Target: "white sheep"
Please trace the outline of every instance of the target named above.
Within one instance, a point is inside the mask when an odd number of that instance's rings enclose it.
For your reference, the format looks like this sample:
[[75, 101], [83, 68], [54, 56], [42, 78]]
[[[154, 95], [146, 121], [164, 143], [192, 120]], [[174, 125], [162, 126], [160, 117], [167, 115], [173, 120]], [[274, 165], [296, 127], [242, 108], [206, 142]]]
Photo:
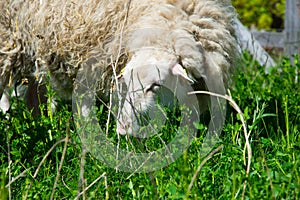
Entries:
[[[18, 0], [2, 0], [0, 4], [0, 56], [0, 72], [1, 76], [0, 85], [0, 95], [10, 80], [16, 82], [24, 77], [36, 78], [40, 81], [47, 77], [43, 75], [50, 72], [50, 80], [52, 87], [61, 98], [70, 99], [72, 95], [74, 80], [80, 68], [92, 74], [95, 69], [100, 70], [99, 85], [99, 91], [105, 100], [108, 95], [110, 84], [116, 75], [122, 74], [120, 81], [127, 85], [128, 91], [117, 125], [117, 131], [122, 134], [131, 133], [138, 129], [140, 125], [135, 118], [135, 110], [142, 113], [153, 105], [154, 91], [166, 80], [173, 80], [174, 77], [182, 79], [182, 85], [191, 85], [195, 89], [205, 89], [224, 94], [229, 75], [238, 57], [238, 46], [233, 25], [235, 13], [229, 2], [222, 0], [135, 0], [128, 1], [120, 0], [85, 1], [77, 0], [60, 1], [56, 0], [42, 1], [30, 0], [26, 1]], [[200, 107], [207, 107], [207, 97], [199, 96]]]

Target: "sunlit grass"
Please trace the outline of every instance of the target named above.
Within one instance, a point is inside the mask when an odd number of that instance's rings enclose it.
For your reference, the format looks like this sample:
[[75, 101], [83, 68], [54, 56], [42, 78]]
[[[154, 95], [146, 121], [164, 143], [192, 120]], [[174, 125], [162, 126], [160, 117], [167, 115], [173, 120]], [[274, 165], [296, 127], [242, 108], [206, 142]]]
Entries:
[[[201, 134], [193, 140], [190, 146], [179, 159], [166, 167], [155, 172], [134, 174], [117, 171], [108, 167], [88, 153], [83, 153], [80, 139], [73, 123], [73, 117], [69, 103], [60, 102], [55, 113], [48, 112], [49, 117], [45, 116], [33, 117], [22, 101], [12, 98], [12, 107], [6, 115], [0, 112], [0, 164], [0, 199], [10, 198], [15, 199], [50, 199], [53, 192], [54, 199], [73, 199], [77, 197], [81, 199], [87, 198], [96, 199], [240, 199], [299, 199], [300, 193], [300, 84], [296, 82], [296, 72], [300, 67], [296, 56], [296, 65], [291, 65], [288, 59], [284, 59], [266, 74], [263, 66], [259, 66], [248, 54], [244, 54], [243, 60], [232, 78], [234, 83], [230, 90], [231, 96], [240, 108], [246, 121], [247, 130], [252, 150], [250, 172], [247, 176], [245, 157], [245, 139], [243, 129], [243, 125], [237, 112], [229, 104], [226, 119], [220, 141], [215, 147], [224, 147], [217, 151], [206, 162], [200, 154], [203, 138]], [[111, 141], [121, 142], [125, 149], [128, 141], [124, 138], [120, 140], [109, 131]], [[147, 142], [146, 147], [157, 149], [160, 145], [155, 138]], [[130, 149], [138, 148], [142, 140], [131, 139]], [[99, 113], [99, 118], [106, 119], [105, 110], [100, 106]], [[203, 164], [194, 181], [192, 179], [201, 163]], [[203, 133], [207, 128], [203, 125], [196, 125]], [[114, 130], [116, 124], [112, 123], [109, 129]], [[171, 131], [172, 138], [176, 128]], [[50, 102], [45, 106], [50, 109]], [[191, 181], [193, 185], [188, 192]]]

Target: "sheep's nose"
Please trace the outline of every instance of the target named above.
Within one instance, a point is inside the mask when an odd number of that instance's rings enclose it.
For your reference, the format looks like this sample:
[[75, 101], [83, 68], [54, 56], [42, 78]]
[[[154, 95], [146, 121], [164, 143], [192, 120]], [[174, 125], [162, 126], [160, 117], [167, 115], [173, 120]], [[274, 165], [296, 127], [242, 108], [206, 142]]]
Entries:
[[129, 128], [130, 124], [130, 121], [126, 119], [124, 120], [118, 121], [117, 124], [117, 128], [116, 130], [118, 134], [125, 135], [127, 133], [128, 133]]
[[126, 133], [126, 131], [124, 127], [120, 124], [118, 124], [117, 127], [116, 132], [117, 130], [117, 133], [121, 135], [125, 135]]
[[122, 127], [118, 126], [117, 129], [117, 133], [121, 135], [125, 135], [126, 133], [125, 129]]

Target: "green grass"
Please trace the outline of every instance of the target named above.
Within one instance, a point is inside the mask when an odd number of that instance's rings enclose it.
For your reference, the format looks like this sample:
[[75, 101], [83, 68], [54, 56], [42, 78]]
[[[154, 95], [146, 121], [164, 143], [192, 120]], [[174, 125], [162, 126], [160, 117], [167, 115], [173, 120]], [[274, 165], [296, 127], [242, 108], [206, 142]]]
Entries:
[[[262, 199], [300, 199], [300, 84], [295, 82], [296, 78], [296, 69], [300, 69], [299, 59], [295, 56], [295, 64], [291, 65], [289, 60], [285, 58], [275, 67], [266, 74], [264, 66], [259, 66], [249, 55], [245, 53], [233, 79], [234, 86], [230, 90], [232, 97], [240, 107], [246, 120], [252, 154], [249, 174], [246, 173], [245, 138], [240, 117], [234, 109], [229, 106], [226, 121], [219, 145], [223, 145], [223, 149], [214, 153], [207, 161], [200, 157], [200, 148], [203, 137], [195, 138], [188, 150], [175, 162], [166, 167], [154, 172], [133, 174], [122, 172], [117, 172], [96, 159], [88, 153], [82, 154], [81, 143], [74, 125], [70, 105], [61, 102], [57, 111], [50, 117], [42, 116], [33, 118], [21, 100], [13, 99], [12, 107], [7, 115], [0, 113], [0, 199], [25, 199], [50, 199], [53, 192], [54, 199], [73, 199], [86, 187], [86, 191], [78, 198], [97, 199]], [[147, 142], [149, 146], [155, 147], [158, 142], [154, 139]], [[138, 146], [140, 141], [132, 140], [130, 149]], [[117, 137], [110, 133], [110, 140], [117, 140]], [[82, 180], [80, 183], [80, 171], [84, 172]], [[122, 144], [126, 148], [126, 140], [122, 138]], [[193, 177], [199, 167], [199, 172], [193, 181]], [[188, 194], [189, 186], [192, 180], [192, 186]], [[206, 127], [199, 126], [203, 131]], [[111, 128], [115, 126], [113, 122]]]

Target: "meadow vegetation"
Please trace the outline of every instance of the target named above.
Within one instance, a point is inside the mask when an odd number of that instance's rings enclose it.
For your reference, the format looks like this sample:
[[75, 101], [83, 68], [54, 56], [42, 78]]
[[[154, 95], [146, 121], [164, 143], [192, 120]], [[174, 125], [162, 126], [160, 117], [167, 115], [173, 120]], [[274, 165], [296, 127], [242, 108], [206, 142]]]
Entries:
[[[207, 128], [203, 125], [197, 126], [203, 134], [193, 140], [187, 151], [177, 160], [172, 164], [155, 172], [134, 174], [122, 172], [111, 169], [88, 153], [84, 155], [80, 139], [74, 125], [71, 105], [67, 102], [58, 102], [58, 109], [54, 114], [48, 109], [48, 114], [37, 117], [33, 117], [21, 99], [12, 98], [12, 107], [6, 115], [0, 112], [0, 199], [75, 199], [185, 199], [299, 199], [300, 194], [300, 85], [297, 78], [300, 67], [299, 58], [295, 56], [293, 65], [288, 58], [282, 58], [276, 66], [267, 70], [252, 59], [249, 54], [245, 53], [232, 79], [230, 94], [242, 111], [246, 121], [246, 125], [252, 151], [250, 170], [247, 175], [247, 158], [245, 146], [245, 139], [241, 119], [237, 112], [228, 104], [226, 120], [219, 143], [215, 147], [216, 151], [206, 160], [200, 154], [200, 147]], [[105, 123], [105, 109], [99, 109], [98, 117]], [[172, 134], [176, 134], [176, 128], [169, 130]], [[156, 141], [148, 145], [155, 148]], [[54, 94], [50, 92], [48, 96], [52, 98]], [[46, 109], [47, 105], [43, 105], [40, 109]], [[125, 146], [126, 140], [121, 140]]]

